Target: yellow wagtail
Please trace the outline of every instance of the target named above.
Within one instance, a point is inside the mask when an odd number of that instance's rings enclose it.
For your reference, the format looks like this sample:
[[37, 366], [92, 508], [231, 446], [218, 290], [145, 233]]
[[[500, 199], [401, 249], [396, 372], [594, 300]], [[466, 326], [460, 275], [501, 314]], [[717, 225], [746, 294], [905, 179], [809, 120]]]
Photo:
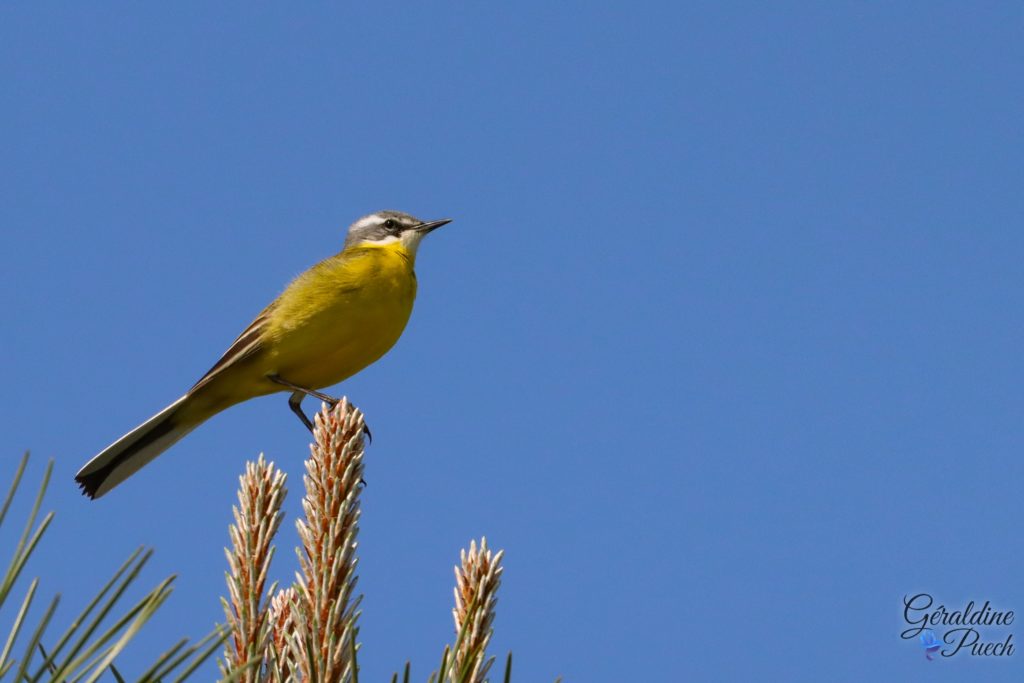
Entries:
[[253, 321], [206, 374], [185, 395], [96, 455], [77, 474], [75, 479], [89, 498], [101, 497], [212, 416], [233, 405], [255, 397], [290, 390], [289, 406], [310, 430], [313, 426], [300, 407], [306, 394], [333, 404], [337, 400], [317, 391], [354, 375], [381, 357], [397, 342], [410, 316], [417, 288], [414, 266], [418, 244], [427, 233], [448, 223], [450, 219], [426, 222], [400, 212], [382, 211], [357, 220], [349, 229], [342, 251], [297, 276]]

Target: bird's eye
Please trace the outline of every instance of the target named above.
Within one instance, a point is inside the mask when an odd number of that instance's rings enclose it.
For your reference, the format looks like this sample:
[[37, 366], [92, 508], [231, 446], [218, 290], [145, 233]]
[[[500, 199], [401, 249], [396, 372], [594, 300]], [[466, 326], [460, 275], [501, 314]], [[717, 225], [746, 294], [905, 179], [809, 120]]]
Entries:
[[387, 229], [392, 230], [396, 227], [396, 222], [392, 219], [387, 219], [384, 224], [384, 225]]

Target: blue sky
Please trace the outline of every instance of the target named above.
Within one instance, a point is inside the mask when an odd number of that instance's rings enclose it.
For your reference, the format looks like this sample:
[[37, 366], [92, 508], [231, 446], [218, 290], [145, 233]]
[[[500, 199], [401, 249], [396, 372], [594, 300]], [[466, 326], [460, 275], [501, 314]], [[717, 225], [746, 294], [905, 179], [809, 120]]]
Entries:
[[[0, 206], [4, 448], [11, 465], [24, 449], [57, 462], [49, 505], [58, 515], [36, 565], [45, 590], [66, 595], [63, 618], [138, 545], [156, 546], [149, 582], [177, 572], [178, 591], [123, 665], [130, 673], [180, 634], [200, 635], [219, 619], [227, 532], [237, 475], [261, 451], [289, 471], [291, 495], [274, 574], [288, 580], [307, 438], [281, 395], [250, 402], [217, 417], [104, 500], [81, 499], [71, 476], [95, 452], [184, 392], [291, 277], [339, 248], [348, 223], [381, 207], [455, 220], [420, 249], [418, 308], [393, 352], [339, 389], [365, 410], [376, 438], [368, 453], [360, 568], [364, 680], [382, 680], [409, 658], [423, 681], [450, 635], [451, 569], [460, 547], [483, 534], [508, 554], [492, 652], [516, 654], [516, 680], [870, 680], [1020, 680], [1022, 657], [926, 659], [916, 643], [901, 640], [903, 595], [927, 591], [953, 610], [971, 600], [1024, 611], [1022, 325], [1022, 11], [1017, 3], [609, 3], [423, 4], [376, 2], [253, 7], [246, 4], [25, 3], [0, 7]], [[984, 638], [1023, 637], [1014, 626], [982, 632]]]

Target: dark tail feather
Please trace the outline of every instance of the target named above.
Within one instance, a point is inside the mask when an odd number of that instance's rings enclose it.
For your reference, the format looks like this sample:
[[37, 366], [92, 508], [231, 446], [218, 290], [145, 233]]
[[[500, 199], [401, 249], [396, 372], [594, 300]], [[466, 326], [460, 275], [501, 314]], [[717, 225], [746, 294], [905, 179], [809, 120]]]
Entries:
[[187, 397], [183, 397], [113, 443], [89, 461], [77, 474], [75, 480], [89, 498], [99, 498], [169, 448], [195, 428], [199, 423], [181, 419], [180, 410]]

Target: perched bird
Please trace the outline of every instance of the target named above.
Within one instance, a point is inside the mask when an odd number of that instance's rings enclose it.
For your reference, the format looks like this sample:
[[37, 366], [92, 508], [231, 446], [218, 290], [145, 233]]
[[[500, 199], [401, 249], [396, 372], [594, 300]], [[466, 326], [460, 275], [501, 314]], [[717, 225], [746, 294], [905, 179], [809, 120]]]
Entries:
[[332, 404], [338, 400], [317, 391], [352, 376], [384, 355], [397, 342], [411, 314], [417, 287], [414, 265], [421, 238], [451, 220], [423, 221], [402, 212], [382, 211], [359, 219], [350, 226], [342, 251], [297, 276], [275, 300], [267, 306], [239, 336], [211, 369], [182, 397], [107, 447], [83, 466], [74, 478], [89, 498], [101, 497], [208, 419], [235, 404], [274, 392], [291, 391], [288, 404], [308, 429], [312, 425], [300, 406], [307, 394]]

